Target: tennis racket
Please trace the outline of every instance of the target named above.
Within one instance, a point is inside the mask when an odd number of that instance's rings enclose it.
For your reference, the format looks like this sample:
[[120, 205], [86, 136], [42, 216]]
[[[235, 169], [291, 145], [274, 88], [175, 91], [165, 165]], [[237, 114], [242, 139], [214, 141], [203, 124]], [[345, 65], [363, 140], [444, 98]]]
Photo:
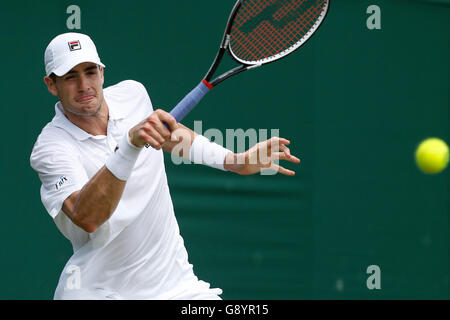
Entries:
[[[171, 110], [170, 114], [179, 122], [191, 111], [210, 90], [228, 78], [243, 72], [278, 60], [290, 54], [301, 47], [314, 34], [325, 19], [329, 6], [329, 0], [238, 0], [235, 4], [229, 17], [223, 38], [215, 58], [207, 73], [200, 83], [189, 93]], [[211, 80], [226, 51], [240, 65]]]

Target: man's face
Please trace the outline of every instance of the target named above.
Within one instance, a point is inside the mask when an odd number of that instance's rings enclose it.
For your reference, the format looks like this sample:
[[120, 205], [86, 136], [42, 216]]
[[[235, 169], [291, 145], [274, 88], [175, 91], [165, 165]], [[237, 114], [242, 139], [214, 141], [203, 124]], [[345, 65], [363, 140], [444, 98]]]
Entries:
[[103, 72], [103, 68], [94, 63], [86, 62], [77, 65], [64, 75], [60, 77], [57, 77], [54, 83], [51, 78], [47, 77], [44, 78], [50, 92], [59, 98], [65, 111], [80, 116], [95, 116], [100, 111], [103, 101], [103, 85], [104, 81]]

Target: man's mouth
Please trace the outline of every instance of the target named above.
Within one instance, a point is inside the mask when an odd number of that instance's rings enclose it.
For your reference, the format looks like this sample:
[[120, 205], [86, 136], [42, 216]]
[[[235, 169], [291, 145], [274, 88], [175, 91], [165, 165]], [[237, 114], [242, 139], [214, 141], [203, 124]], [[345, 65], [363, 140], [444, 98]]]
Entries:
[[87, 95], [82, 97], [81, 97], [76, 100], [78, 102], [88, 102], [96, 97], [93, 95]]

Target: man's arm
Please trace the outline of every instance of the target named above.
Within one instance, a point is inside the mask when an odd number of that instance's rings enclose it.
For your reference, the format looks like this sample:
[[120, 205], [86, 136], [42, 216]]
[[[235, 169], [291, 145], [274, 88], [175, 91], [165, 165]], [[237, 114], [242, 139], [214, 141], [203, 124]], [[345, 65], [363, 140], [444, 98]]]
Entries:
[[[237, 154], [230, 151], [226, 156], [224, 160], [223, 167], [226, 171], [230, 171], [242, 175], [249, 175], [261, 172], [263, 170], [270, 169], [285, 175], [291, 176], [295, 175], [295, 172], [287, 169], [274, 162], [276, 160], [286, 160], [296, 164], [300, 163], [300, 159], [290, 154], [290, 149], [286, 146], [291, 143], [286, 139], [278, 137], [277, 136], [257, 144], [245, 152]], [[162, 149], [166, 152], [171, 153], [175, 152], [177, 156], [183, 157], [189, 160], [191, 146], [197, 134], [190, 129], [179, 123], [176, 131], [172, 133], [172, 140], [168, 140], [162, 145]]]
[[119, 202], [125, 186], [126, 182], [118, 179], [104, 166], [90, 179], [82, 189], [71, 194], [63, 203], [63, 212], [77, 225], [88, 233], [94, 232], [99, 226], [109, 219], [116, 208]]
[[[103, 166], [84, 186], [82, 189], [73, 193], [64, 201], [62, 210], [73, 222], [87, 232], [91, 233], [108, 220], [116, 208], [119, 202], [126, 184], [126, 179], [119, 179], [107, 166]], [[166, 139], [170, 139], [170, 131], [163, 124], [163, 122], [168, 123], [172, 131], [176, 129], [176, 120], [169, 114], [161, 110], [156, 110], [155, 112], [130, 130], [127, 137], [132, 145], [138, 148], [148, 144], [157, 149], [160, 149]]]

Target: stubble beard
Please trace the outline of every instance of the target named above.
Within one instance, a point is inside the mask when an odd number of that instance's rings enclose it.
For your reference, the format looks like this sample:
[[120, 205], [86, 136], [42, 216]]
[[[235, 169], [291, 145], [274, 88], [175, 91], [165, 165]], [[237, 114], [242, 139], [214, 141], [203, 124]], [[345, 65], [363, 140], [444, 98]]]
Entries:
[[97, 116], [100, 111], [102, 107], [103, 101], [104, 100], [103, 95], [101, 99], [102, 100], [100, 100], [96, 110], [94, 112], [88, 113], [83, 113], [78, 111], [71, 107], [67, 107], [63, 106], [63, 108], [65, 111], [78, 116], [87, 117], [92, 117]]

